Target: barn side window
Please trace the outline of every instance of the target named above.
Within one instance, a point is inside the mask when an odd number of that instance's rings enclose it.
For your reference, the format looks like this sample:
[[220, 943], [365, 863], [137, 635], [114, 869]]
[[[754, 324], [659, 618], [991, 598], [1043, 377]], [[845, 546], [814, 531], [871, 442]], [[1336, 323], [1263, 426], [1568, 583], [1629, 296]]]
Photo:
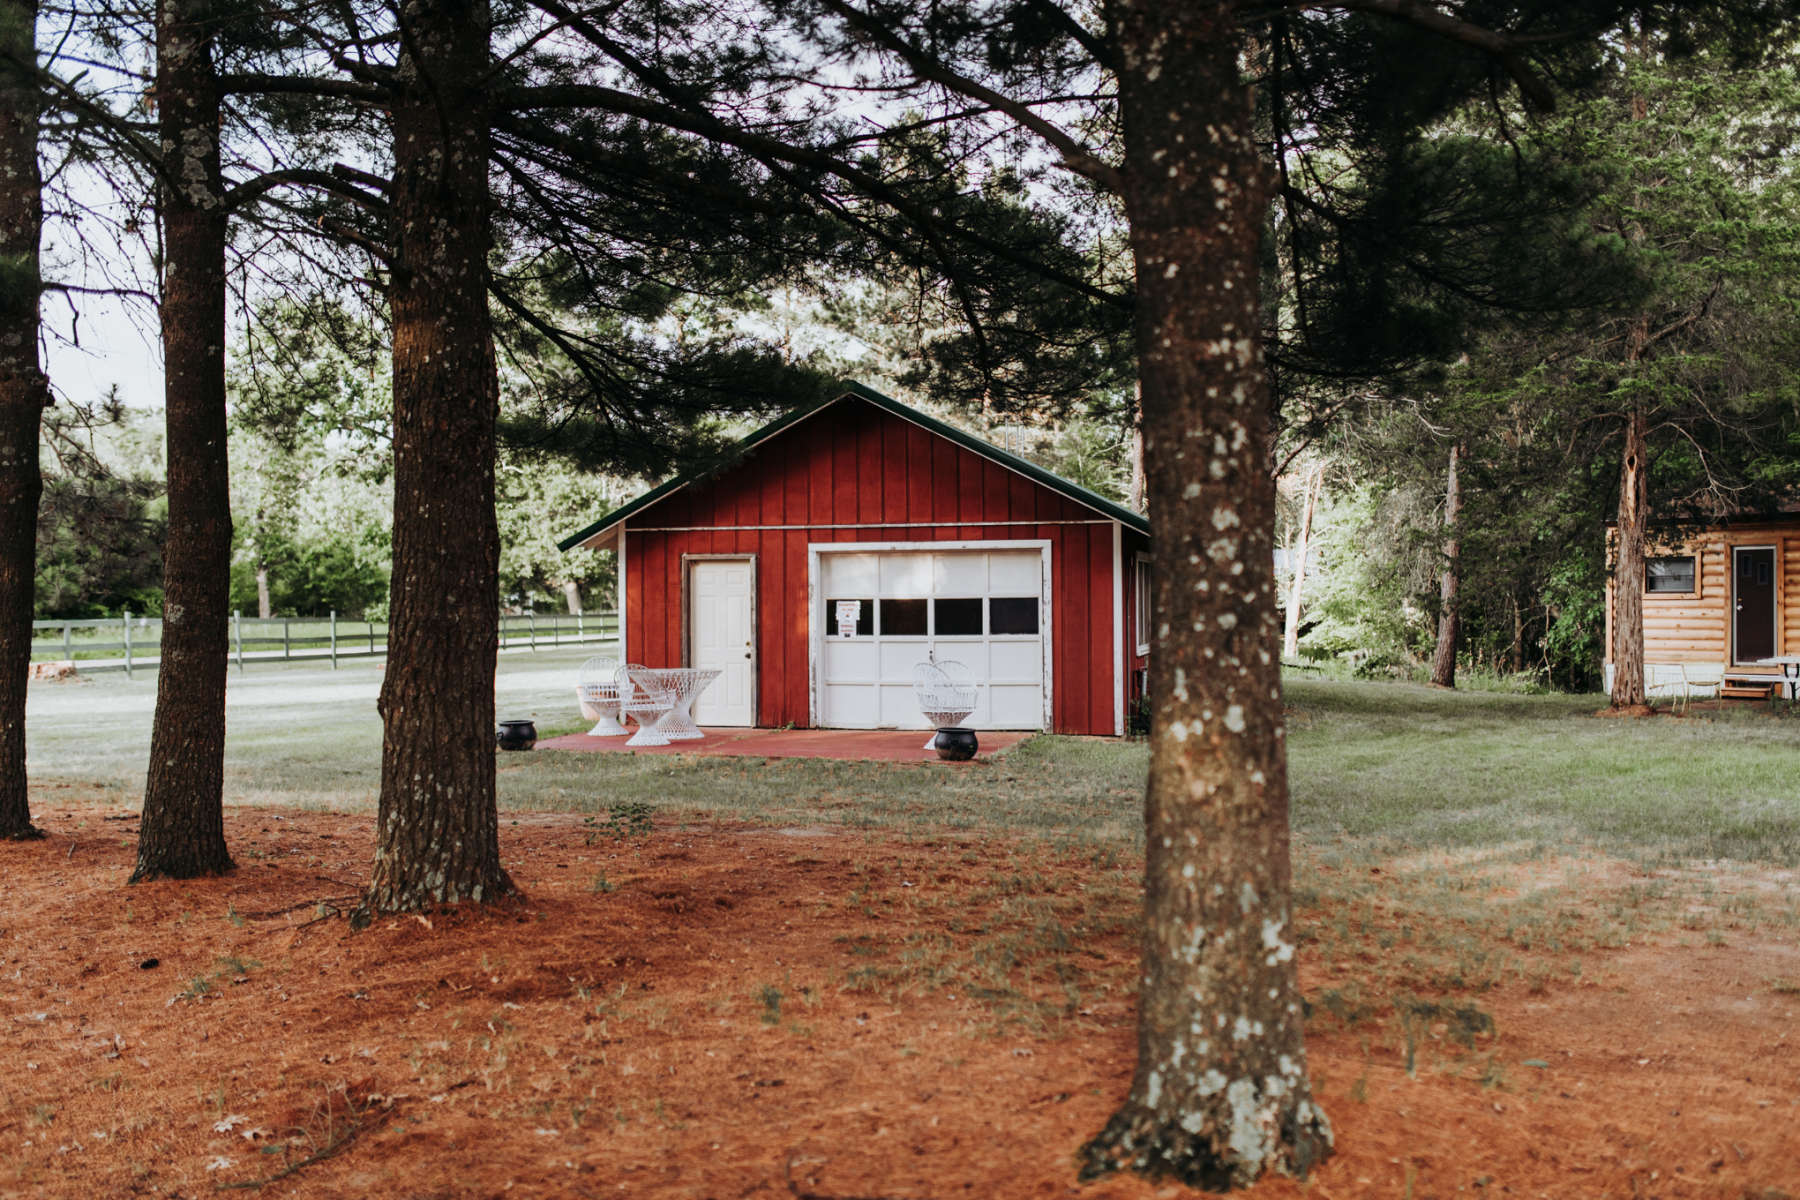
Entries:
[[1668, 556], [1648, 559], [1645, 568], [1645, 592], [1652, 594], [1692, 594], [1695, 590], [1696, 559], [1692, 556]]
[[1134, 623], [1136, 644], [1135, 653], [1139, 656], [1149, 655], [1151, 636], [1150, 624], [1151, 618], [1151, 560], [1144, 556], [1139, 556], [1135, 559], [1134, 582]]

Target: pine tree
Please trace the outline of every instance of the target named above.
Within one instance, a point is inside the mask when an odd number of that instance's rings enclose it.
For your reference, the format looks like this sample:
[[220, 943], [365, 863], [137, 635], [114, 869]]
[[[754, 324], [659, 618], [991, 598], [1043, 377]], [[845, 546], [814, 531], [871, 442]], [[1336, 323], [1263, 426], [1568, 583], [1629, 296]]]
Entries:
[[41, 96], [34, 78], [17, 64], [35, 62], [36, 0], [7, 0], [0, 8], [0, 839], [25, 839], [40, 835], [30, 820], [25, 758], [25, 711], [34, 609], [36, 530], [42, 483], [39, 460], [40, 416], [49, 401], [48, 385], [39, 363], [39, 243], [43, 226], [38, 137]]
[[233, 866], [225, 841], [222, 804], [231, 529], [226, 448], [225, 337], [227, 213], [220, 159], [221, 94], [214, 65], [214, 11], [210, 0], [159, 0], [156, 12], [157, 96], [163, 186], [159, 198], [164, 250], [161, 305], [168, 457], [168, 529], [164, 555], [164, 616], [158, 691], [133, 882], [220, 873]]

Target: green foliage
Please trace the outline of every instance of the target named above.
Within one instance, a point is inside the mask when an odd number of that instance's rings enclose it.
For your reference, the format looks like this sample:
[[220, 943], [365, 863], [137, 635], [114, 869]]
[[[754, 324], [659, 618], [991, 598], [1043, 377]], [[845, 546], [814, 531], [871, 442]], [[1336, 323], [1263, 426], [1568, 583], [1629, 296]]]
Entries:
[[[1548, 218], [1613, 283], [1532, 316], [1464, 324], [1461, 353], [1419, 365], [1383, 396], [1360, 399], [1338, 418], [1328, 443], [1341, 474], [1355, 479], [1360, 513], [1326, 512], [1324, 538], [1336, 540], [1321, 573], [1321, 622], [1302, 651], [1327, 658], [1355, 651], [1367, 670], [1408, 675], [1431, 649], [1437, 615], [1448, 448], [1460, 445], [1459, 602], [1463, 662], [1499, 679], [1527, 672], [1544, 683], [1581, 691], [1597, 684], [1603, 652], [1606, 522], [1617, 504], [1619, 438], [1625, 413], [1642, 408], [1651, 430], [1650, 504], [1657, 516], [1697, 523], [1721, 513], [1769, 508], [1800, 485], [1800, 388], [1789, 365], [1800, 357], [1800, 223], [1796, 176], [1784, 148], [1800, 139], [1800, 78], [1787, 61], [1742, 70], [1731, 52], [1700, 40], [1680, 58], [1615, 47], [1595, 61], [1594, 85], [1554, 114], [1513, 130], [1525, 166], [1580, 182]], [[1520, 236], [1513, 270], [1561, 275], [1552, 246]], [[1498, 189], [1501, 177], [1479, 169], [1470, 178]], [[1458, 127], [1478, 128], [1495, 117], [1457, 117]]]
[[557, 549], [557, 542], [623, 501], [628, 492], [614, 479], [577, 469], [564, 458], [504, 450], [497, 468], [496, 503], [501, 542], [500, 583], [503, 602], [510, 607], [562, 609], [565, 603], [564, 585], [574, 585], [585, 611], [610, 610], [616, 603], [616, 572], [614, 552], [577, 549], [566, 552]]
[[44, 421], [44, 488], [37, 518], [36, 613], [40, 618], [113, 616], [124, 610], [150, 615], [161, 611], [161, 557], [165, 522], [160, 480], [161, 441], [155, 415], [126, 409], [110, 398], [94, 412], [77, 413], [51, 408]]
[[360, 541], [357, 529], [340, 536], [319, 534], [303, 541], [272, 537], [257, 547], [241, 546], [231, 565], [231, 604], [234, 609], [253, 614], [259, 610], [258, 567], [265, 569], [273, 614], [319, 616], [329, 612], [357, 619], [384, 612], [388, 594], [388, 572], [386, 564], [372, 552], [381, 549]]
[[1061, 424], [1027, 456], [1051, 472], [1118, 503], [1124, 503], [1129, 482], [1129, 430], [1122, 424], [1124, 413], [1110, 421], [1102, 417], [1077, 417]]

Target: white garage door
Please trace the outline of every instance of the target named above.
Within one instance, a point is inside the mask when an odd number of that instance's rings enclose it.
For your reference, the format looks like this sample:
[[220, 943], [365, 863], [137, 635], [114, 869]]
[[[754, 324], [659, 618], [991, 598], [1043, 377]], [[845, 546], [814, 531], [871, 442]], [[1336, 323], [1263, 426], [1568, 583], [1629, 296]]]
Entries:
[[[913, 669], [922, 661], [960, 660], [980, 682], [978, 708], [966, 724], [977, 729], [1042, 729], [1046, 723], [1047, 555], [1040, 549], [971, 550], [837, 551], [818, 546], [818, 583], [812, 616], [820, 725], [841, 728], [928, 728], [914, 696]], [[854, 628], [839, 624], [854, 613]]]

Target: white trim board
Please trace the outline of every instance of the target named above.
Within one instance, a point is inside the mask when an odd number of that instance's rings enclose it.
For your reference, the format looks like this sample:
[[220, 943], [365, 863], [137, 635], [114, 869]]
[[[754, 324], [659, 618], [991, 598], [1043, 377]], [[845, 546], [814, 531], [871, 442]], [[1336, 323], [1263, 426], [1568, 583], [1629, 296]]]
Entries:
[[631, 662], [628, 646], [629, 584], [627, 554], [626, 523], [621, 521], [618, 525], [618, 542], [616, 558], [619, 622], [619, 654], [621, 663]]
[[641, 526], [639, 532], [699, 532], [732, 531], [753, 532], [781, 531], [802, 532], [818, 530], [880, 529], [1017, 528], [1029, 529], [1048, 526], [1095, 525], [1112, 525], [1122, 527], [1120, 522], [1096, 519], [1075, 520], [945, 521], [918, 522], [882, 521], [855, 523], [827, 523], [772, 525], [700, 525], [653, 527]]
[[1125, 733], [1125, 643], [1122, 622], [1124, 584], [1123, 580], [1122, 523], [1114, 521], [1112, 532], [1112, 573], [1113, 577], [1112, 598], [1114, 725], [1114, 735], [1122, 737]]

